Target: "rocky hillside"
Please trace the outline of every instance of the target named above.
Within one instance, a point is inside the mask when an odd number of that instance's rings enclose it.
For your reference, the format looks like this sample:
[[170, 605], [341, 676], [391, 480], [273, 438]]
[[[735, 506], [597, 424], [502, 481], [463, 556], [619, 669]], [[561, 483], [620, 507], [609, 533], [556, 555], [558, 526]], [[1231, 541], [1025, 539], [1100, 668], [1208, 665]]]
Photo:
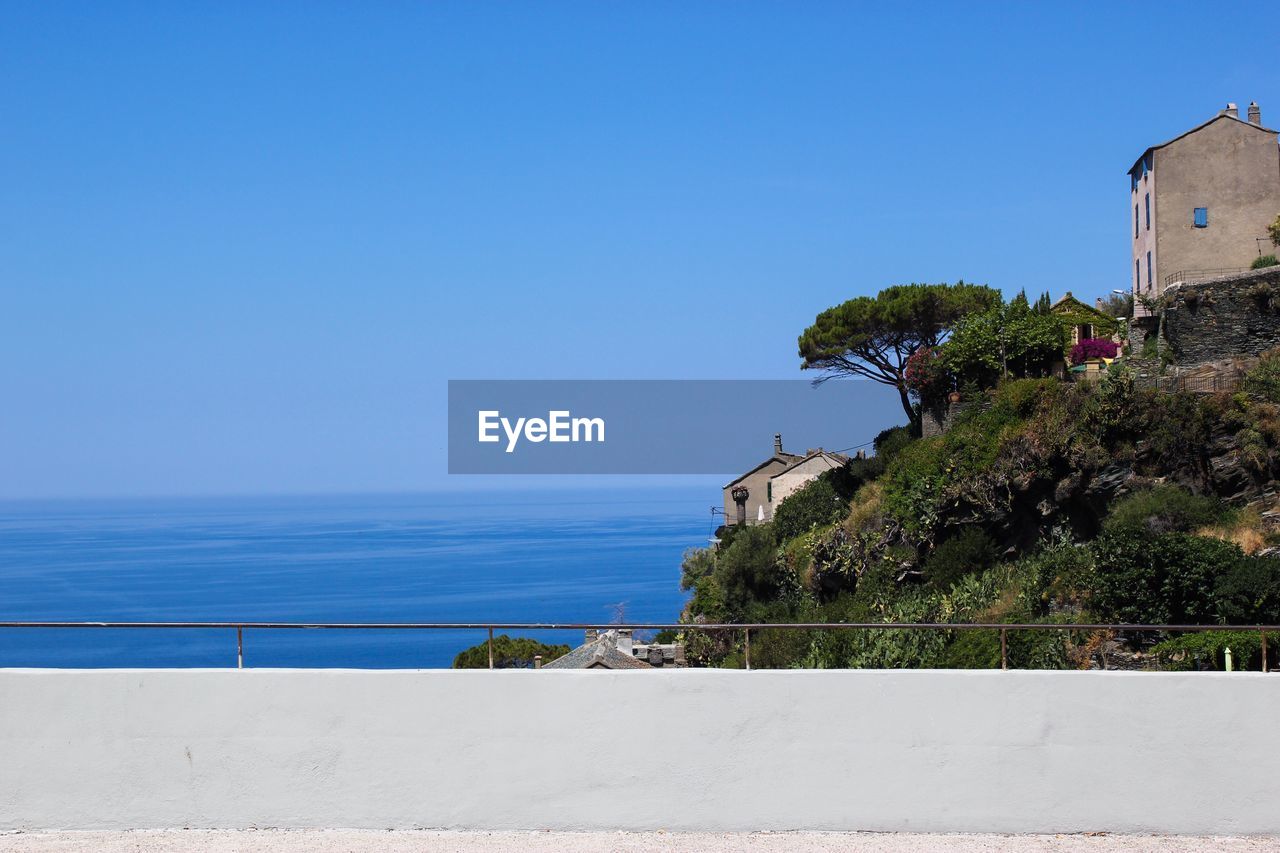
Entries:
[[[1268, 356], [1253, 370], [1239, 394], [1174, 394], [1139, 389], [1123, 370], [1096, 384], [1038, 380], [1009, 381], [982, 395], [943, 436], [913, 440], [903, 428], [879, 437], [876, 456], [811, 484], [779, 507], [775, 524], [730, 531], [717, 549], [691, 551], [684, 562], [684, 585], [695, 592], [683, 618], [704, 621], [873, 621], [1280, 624], [1280, 559], [1271, 556], [1279, 540], [1276, 480], [1280, 463], [1280, 359]], [[985, 632], [827, 632], [771, 631], [753, 639], [752, 661], [755, 666], [989, 666], [999, 660], [995, 637]], [[1015, 666], [1096, 667], [1105, 651], [1153, 666], [1221, 666], [1223, 646], [1233, 642], [1237, 658], [1261, 665], [1259, 637], [1212, 636], [1127, 638], [1064, 630], [1017, 635], [1009, 654]], [[707, 664], [735, 665], [742, 654], [735, 637], [701, 639], [690, 636], [690, 657]]]

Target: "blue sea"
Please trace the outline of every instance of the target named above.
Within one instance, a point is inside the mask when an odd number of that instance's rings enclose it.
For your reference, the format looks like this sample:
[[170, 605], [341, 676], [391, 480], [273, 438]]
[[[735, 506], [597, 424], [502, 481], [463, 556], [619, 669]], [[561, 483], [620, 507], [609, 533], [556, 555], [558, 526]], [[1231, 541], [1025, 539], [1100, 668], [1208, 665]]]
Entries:
[[[678, 587], [681, 554], [707, 543], [715, 492], [678, 486], [672, 489], [437, 494], [388, 496], [13, 503], [0, 504], [0, 621], [523, 622], [609, 623], [621, 613], [628, 622], [675, 622], [686, 598]], [[107, 667], [236, 666], [234, 629], [88, 629], [0, 629], [0, 666]], [[401, 668], [448, 667], [457, 651], [485, 640], [485, 631], [246, 630], [245, 666]], [[543, 641], [578, 644], [580, 631], [535, 633]]]

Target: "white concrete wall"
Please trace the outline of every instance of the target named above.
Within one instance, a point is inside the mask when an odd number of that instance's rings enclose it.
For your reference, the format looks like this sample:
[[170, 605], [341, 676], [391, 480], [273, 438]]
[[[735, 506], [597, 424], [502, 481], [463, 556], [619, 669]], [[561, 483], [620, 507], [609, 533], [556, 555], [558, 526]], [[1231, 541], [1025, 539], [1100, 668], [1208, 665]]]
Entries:
[[824, 829], [1072, 832], [1280, 833], [1280, 676], [968, 671], [579, 671], [76, 671], [0, 670], [0, 828], [365, 827], [624, 829]]

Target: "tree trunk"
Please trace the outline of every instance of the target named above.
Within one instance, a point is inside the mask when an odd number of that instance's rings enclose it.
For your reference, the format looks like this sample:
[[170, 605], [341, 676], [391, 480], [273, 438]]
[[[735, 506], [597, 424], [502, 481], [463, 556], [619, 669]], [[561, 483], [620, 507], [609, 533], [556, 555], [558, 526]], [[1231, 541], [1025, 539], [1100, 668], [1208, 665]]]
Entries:
[[902, 385], [898, 385], [898, 389], [902, 406], [908, 418], [908, 422], [914, 435], [918, 437], [922, 434], [922, 412], [918, 413], [914, 406], [911, 403], [907, 390]]

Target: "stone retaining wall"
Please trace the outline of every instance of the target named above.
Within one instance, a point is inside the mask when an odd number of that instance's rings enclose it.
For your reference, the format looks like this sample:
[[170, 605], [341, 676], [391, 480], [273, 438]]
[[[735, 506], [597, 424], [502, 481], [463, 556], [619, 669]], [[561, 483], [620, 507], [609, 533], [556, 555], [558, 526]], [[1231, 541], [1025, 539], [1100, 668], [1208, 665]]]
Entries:
[[1235, 356], [1256, 356], [1280, 345], [1280, 267], [1274, 267], [1177, 287], [1165, 292], [1168, 305], [1165, 311], [1164, 334], [1176, 365], [1198, 365]]

